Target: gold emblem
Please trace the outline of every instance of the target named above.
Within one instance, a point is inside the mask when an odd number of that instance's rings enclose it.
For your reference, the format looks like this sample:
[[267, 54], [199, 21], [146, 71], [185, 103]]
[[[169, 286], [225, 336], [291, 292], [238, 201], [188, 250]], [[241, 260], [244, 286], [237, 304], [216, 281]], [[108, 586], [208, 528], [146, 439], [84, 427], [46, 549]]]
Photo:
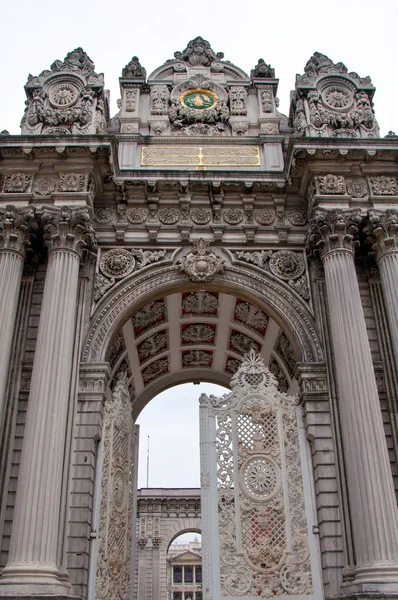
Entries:
[[213, 91], [200, 88], [196, 88], [187, 90], [181, 94], [180, 99], [180, 103], [188, 108], [198, 110], [206, 110], [211, 108], [215, 106], [217, 102], [217, 95]]

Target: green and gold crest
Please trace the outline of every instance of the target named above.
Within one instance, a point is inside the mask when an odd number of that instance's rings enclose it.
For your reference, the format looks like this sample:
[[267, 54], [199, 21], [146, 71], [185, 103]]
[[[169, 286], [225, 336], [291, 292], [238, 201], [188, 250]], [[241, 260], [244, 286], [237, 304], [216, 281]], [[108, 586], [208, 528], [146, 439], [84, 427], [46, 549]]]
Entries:
[[206, 110], [211, 108], [215, 106], [217, 102], [217, 95], [212, 91], [201, 88], [186, 90], [180, 97], [180, 103], [188, 108], [198, 110]]

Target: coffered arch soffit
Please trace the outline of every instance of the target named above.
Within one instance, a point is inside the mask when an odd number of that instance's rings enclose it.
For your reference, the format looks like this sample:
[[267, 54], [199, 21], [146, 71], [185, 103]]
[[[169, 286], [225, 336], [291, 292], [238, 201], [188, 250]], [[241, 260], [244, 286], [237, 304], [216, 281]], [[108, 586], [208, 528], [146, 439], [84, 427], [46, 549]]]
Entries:
[[230, 265], [211, 282], [194, 283], [175, 266], [161, 267], [138, 276], [134, 274], [119, 284], [99, 304], [92, 318], [92, 326], [86, 341], [83, 362], [103, 362], [109, 359], [113, 378], [121, 370], [127, 371], [133, 395], [136, 400], [133, 410], [136, 417], [142, 408], [159, 392], [180, 383], [198, 380], [212, 382], [227, 386], [232, 375], [239, 366], [244, 354], [252, 348], [261, 353], [267, 364], [273, 368], [286, 391], [294, 390], [294, 371], [296, 362], [319, 362], [323, 360], [322, 350], [310, 310], [285, 284], [266, 274], [261, 274], [253, 268], [243, 268]]

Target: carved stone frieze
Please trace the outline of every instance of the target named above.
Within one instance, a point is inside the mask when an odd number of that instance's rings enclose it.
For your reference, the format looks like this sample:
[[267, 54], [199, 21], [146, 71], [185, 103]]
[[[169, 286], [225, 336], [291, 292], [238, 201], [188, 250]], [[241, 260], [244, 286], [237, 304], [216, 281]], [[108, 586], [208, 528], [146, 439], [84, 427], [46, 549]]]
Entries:
[[190, 216], [192, 220], [195, 224], [201, 225], [205, 225], [211, 221], [212, 214], [211, 213], [210, 209], [202, 208], [195, 208], [197, 209], [192, 209], [190, 212]]
[[24, 193], [29, 192], [32, 184], [33, 178], [32, 174], [16, 173], [5, 175], [3, 186], [3, 191], [7, 193]]
[[254, 211], [254, 219], [261, 225], [271, 225], [275, 220], [275, 211], [270, 209], [259, 209]]
[[347, 193], [355, 198], [362, 198], [369, 194], [367, 185], [365, 181], [358, 179], [353, 180], [347, 180], [346, 185], [347, 189]]
[[134, 208], [131, 208], [126, 211], [126, 216], [128, 221], [133, 224], [141, 224], [143, 223], [147, 220], [148, 216], [148, 210], [145, 208], [138, 207]]
[[395, 177], [379, 176], [375, 177], [371, 177], [370, 180], [373, 194], [379, 196], [386, 196], [398, 195], [398, 186], [397, 181]]
[[126, 600], [129, 596], [131, 581], [130, 559], [132, 548], [133, 486], [132, 474], [136, 468], [131, 464], [135, 454], [134, 447], [137, 442], [137, 431], [134, 426], [131, 415], [131, 402], [126, 373], [120, 373], [113, 390], [111, 402], [105, 404], [104, 429], [104, 450], [101, 489], [100, 522], [95, 596], [102, 600], [111, 597], [117, 600]]
[[262, 250], [260, 251], [235, 251], [236, 257], [240, 260], [250, 263], [252, 263], [260, 268], [264, 268], [266, 263], [270, 258], [274, 252], [271, 250]]
[[170, 94], [169, 90], [167, 85], [155, 85], [151, 87], [150, 98], [151, 96], [151, 113], [159, 115], [166, 115], [168, 112], [168, 106]]
[[192, 251], [177, 262], [178, 265], [181, 272], [186, 273], [191, 280], [199, 282], [212, 281], [218, 274], [222, 273], [225, 267], [225, 261], [223, 260], [210, 250], [208, 242], [202, 238], [199, 240], [194, 242]]
[[58, 191], [63, 192], [81, 192], [85, 191], [86, 187], [86, 177], [84, 174], [74, 173], [59, 173]]
[[319, 194], [346, 194], [346, 189], [345, 180], [343, 176], [339, 176], [331, 174], [326, 175], [317, 177], [317, 181], [319, 186]]
[[239, 209], [230, 208], [223, 211], [223, 215], [224, 221], [230, 225], [236, 225], [242, 222], [244, 217], [243, 212], [243, 211]]
[[247, 92], [245, 88], [241, 86], [235, 86], [230, 88], [229, 94], [230, 104], [230, 111], [231, 115], [246, 115], [247, 113], [246, 100], [247, 96]]

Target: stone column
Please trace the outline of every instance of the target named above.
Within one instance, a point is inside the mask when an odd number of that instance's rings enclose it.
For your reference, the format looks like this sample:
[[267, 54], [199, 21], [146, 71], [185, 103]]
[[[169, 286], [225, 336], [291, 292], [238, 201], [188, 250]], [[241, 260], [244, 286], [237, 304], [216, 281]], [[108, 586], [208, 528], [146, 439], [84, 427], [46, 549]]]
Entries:
[[5, 211], [0, 217], [0, 336], [1, 340], [0, 349], [0, 431], [5, 408], [5, 397], [10, 360], [10, 356], [17, 310], [19, 294], [26, 248], [28, 244], [28, 228], [26, 224], [26, 215], [18, 215], [12, 205], [5, 206]]
[[358, 599], [371, 594], [384, 594], [383, 598], [395, 597], [398, 589], [398, 523], [396, 502], [370, 348], [354, 262], [355, 237], [361, 218], [357, 212], [336, 210], [317, 214], [310, 224], [309, 239], [320, 252], [324, 267], [330, 319], [332, 342], [336, 371], [342, 439], [346, 465], [346, 476], [355, 554], [355, 568], [352, 581], [347, 583], [344, 591], [348, 594], [358, 594]]
[[79, 269], [81, 252], [87, 241], [94, 241], [87, 211], [73, 211], [65, 208], [55, 214], [47, 212], [43, 213], [49, 255], [29, 397], [9, 557], [0, 580], [0, 595], [33, 595], [42, 596], [50, 594], [62, 595], [68, 591], [69, 586], [63, 574], [59, 572], [57, 561], [61, 493], [68, 405], [70, 392], [73, 348], [75, 331], [76, 305]]
[[388, 209], [384, 213], [376, 211], [371, 211], [369, 215], [369, 226], [366, 231], [372, 236], [374, 242], [373, 249], [376, 254], [377, 263], [379, 268], [380, 276], [387, 315], [389, 323], [389, 328], [396, 366], [398, 367], [398, 211], [395, 209]]

